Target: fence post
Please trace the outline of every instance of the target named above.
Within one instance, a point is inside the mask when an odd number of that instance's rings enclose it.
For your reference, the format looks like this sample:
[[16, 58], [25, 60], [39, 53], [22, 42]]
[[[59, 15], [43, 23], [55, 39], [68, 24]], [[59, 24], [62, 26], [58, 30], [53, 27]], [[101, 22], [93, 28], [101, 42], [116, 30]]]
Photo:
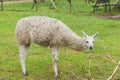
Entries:
[[33, 0], [33, 4], [31, 9], [33, 9], [36, 5], [36, 12], [37, 10], [37, 5], [38, 1], [37, 0]]

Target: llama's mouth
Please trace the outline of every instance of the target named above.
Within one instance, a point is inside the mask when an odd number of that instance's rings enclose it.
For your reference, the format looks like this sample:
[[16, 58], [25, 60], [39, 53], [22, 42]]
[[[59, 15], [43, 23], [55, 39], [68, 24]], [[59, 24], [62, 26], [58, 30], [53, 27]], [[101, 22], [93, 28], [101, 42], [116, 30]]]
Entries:
[[92, 47], [88, 48], [91, 50], [94, 48]]

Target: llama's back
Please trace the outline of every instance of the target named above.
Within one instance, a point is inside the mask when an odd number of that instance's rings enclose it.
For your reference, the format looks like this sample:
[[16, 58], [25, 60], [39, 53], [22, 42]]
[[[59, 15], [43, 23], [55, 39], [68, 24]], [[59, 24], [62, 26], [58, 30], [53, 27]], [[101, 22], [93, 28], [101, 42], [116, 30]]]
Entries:
[[32, 41], [31, 40], [36, 43], [44, 46], [53, 45], [63, 45], [64, 43], [63, 41], [68, 35], [70, 39], [71, 38], [70, 35], [72, 35], [76, 37], [76, 34], [70, 30], [67, 26], [58, 20], [57, 20], [53, 18], [49, 18], [44, 16], [32, 16], [34, 17], [30, 17], [24, 18], [18, 21], [18, 23], [16, 27], [16, 37], [20, 45], [21, 44], [28, 44]]

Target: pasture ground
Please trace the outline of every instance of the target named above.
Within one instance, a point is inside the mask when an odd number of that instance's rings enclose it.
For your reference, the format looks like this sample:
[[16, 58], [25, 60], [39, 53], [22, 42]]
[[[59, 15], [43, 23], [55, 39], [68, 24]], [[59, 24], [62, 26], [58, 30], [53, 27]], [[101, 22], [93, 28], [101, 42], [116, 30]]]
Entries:
[[[105, 18], [106, 16], [111, 15], [119, 15], [120, 13], [117, 9], [112, 8], [112, 12], [110, 13], [111, 12], [104, 13], [102, 9], [103, 8], [101, 8], [94, 13], [92, 13], [93, 8], [92, 7], [93, 3], [89, 4], [79, 0], [73, 0], [73, 8], [72, 13], [69, 13], [69, 8], [68, 4], [66, 0], [61, 0], [56, 3], [58, 9], [54, 10], [49, 7], [49, 0], [45, 3], [39, 3], [38, 6], [38, 11], [36, 12], [35, 10], [31, 10], [32, 3], [30, 2], [26, 3], [6, 4], [4, 6], [4, 11], [0, 11], [0, 77], [12, 80], [54, 80], [54, 75], [52, 58], [51, 57], [49, 47], [45, 48], [34, 44], [32, 44], [27, 57], [26, 62], [26, 66], [29, 73], [29, 76], [25, 76], [22, 74], [21, 67], [19, 61], [19, 55], [18, 44], [16, 43], [15, 36], [15, 32], [14, 32], [17, 21], [21, 18], [29, 16], [47, 16], [59, 19], [60, 20], [70, 27], [75, 33], [82, 37], [81, 29], [82, 30], [83, 30], [90, 35], [94, 34], [95, 32], [99, 32], [99, 34], [96, 39], [94, 50], [90, 51], [91, 50], [80, 51], [82, 52], [75, 51], [65, 47], [60, 49], [59, 52], [59, 58], [58, 62], [59, 76], [58, 80], [86, 80], [84, 79], [90, 80], [91, 77], [88, 72], [90, 69], [92, 77], [95, 80], [105, 80], [110, 76], [114, 69], [117, 63], [120, 59], [120, 21], [118, 20]], [[120, 68], [119, 68], [113, 80], [115, 80], [120, 79]]]

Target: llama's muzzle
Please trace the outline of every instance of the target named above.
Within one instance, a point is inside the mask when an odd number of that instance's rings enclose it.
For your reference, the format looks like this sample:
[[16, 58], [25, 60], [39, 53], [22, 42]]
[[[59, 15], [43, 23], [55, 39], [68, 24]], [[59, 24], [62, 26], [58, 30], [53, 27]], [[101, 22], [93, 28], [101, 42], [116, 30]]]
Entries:
[[94, 48], [90, 46], [90, 48], [88, 49], [92, 50]]

